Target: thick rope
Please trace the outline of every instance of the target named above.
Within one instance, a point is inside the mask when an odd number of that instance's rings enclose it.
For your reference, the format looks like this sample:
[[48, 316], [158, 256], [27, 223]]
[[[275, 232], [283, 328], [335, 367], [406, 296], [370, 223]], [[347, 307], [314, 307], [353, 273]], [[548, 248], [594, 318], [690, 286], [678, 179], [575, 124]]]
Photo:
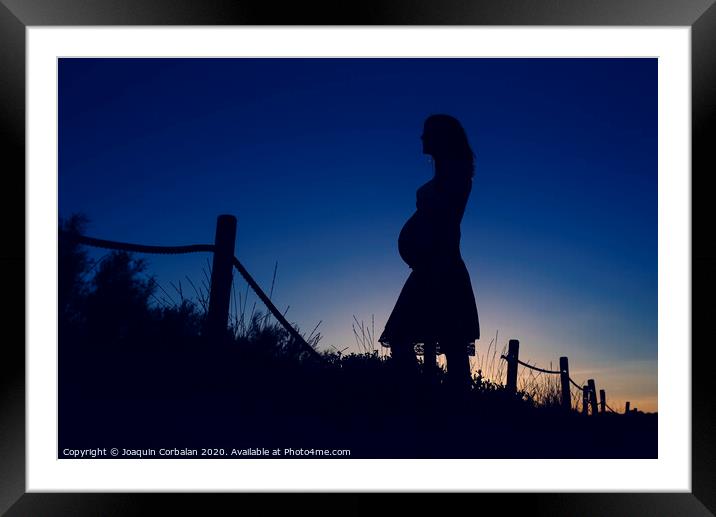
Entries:
[[[561, 374], [562, 372], [558, 370], [550, 370], [544, 369], [534, 366], [533, 366], [518, 359], [517, 362], [525, 367], [542, 373], [551, 374]], [[500, 355], [501, 359], [509, 361], [508, 357], [504, 355]]]
[[580, 391], [584, 391], [583, 387], [578, 384], [570, 377], [569, 379], [570, 383], [572, 383], [575, 387], [576, 388]]
[[237, 258], [233, 256], [233, 264], [244, 279], [247, 282], [273, 315], [295, 340], [302, 345], [305, 350], [315, 358], [321, 358], [320, 354], [312, 347], [304, 339], [285, 318], [261, 289]]
[[200, 244], [181, 246], [154, 246], [120, 242], [89, 237], [66, 231], [60, 231], [60, 237], [82, 244], [100, 248], [132, 252], [155, 254], [181, 254], [197, 252], [214, 252], [214, 245], [208, 244]]

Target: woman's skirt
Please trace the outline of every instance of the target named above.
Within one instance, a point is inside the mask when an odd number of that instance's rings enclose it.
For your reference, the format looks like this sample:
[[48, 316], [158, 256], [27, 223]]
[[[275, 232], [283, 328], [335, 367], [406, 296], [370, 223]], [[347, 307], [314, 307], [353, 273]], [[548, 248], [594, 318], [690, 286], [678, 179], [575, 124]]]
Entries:
[[469, 275], [465, 263], [461, 260], [435, 267], [413, 270], [404, 285], [392, 312], [379, 339], [383, 346], [390, 347], [396, 345], [414, 345], [418, 343], [435, 343], [444, 350], [446, 346], [461, 343], [470, 344], [480, 337], [478, 313]]

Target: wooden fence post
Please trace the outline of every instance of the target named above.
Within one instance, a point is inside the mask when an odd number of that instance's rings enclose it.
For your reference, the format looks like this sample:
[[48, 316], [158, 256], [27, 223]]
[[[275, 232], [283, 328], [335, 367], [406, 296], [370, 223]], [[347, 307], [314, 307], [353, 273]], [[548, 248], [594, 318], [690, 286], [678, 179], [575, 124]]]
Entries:
[[562, 408], [565, 412], [569, 412], [571, 409], [571, 394], [570, 387], [569, 374], [568, 357], [560, 357], [560, 372], [562, 401]]
[[583, 396], [582, 401], [582, 414], [584, 415], [588, 415], [589, 399], [589, 387], [588, 385], [584, 385], [582, 389]]
[[600, 389], [599, 391], [600, 397], [599, 406], [600, 404], [600, 413], [603, 413], [602, 414], [606, 412], [606, 394], [604, 389]]
[[508, 345], [508, 353], [507, 360], [508, 364], [507, 375], [507, 388], [508, 392], [513, 394], [516, 393], [518, 365], [519, 349], [519, 341], [515, 339], [510, 339]]
[[235, 246], [237, 221], [234, 215], [220, 215], [217, 220], [211, 278], [209, 305], [207, 320], [207, 335], [211, 341], [220, 340], [226, 332], [228, 321], [233, 272], [233, 261]]
[[596, 388], [594, 379], [588, 379], [589, 395], [589, 400], [591, 408], [591, 414], [596, 416], [598, 412], [597, 405], [597, 401]]
[[630, 403], [628, 400], [625, 405], [625, 414], [629, 414], [630, 410]]

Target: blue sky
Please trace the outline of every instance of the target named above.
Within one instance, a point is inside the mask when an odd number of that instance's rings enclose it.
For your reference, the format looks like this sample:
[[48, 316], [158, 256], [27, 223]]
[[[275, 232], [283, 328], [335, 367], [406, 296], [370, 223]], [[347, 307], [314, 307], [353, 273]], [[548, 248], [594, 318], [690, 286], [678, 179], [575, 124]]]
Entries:
[[[483, 335], [476, 347], [482, 352], [498, 329], [500, 347], [511, 337], [522, 340], [521, 355], [544, 366], [566, 354], [576, 375], [593, 376], [606, 387], [615, 402], [630, 399], [641, 408], [656, 408], [657, 302], [657, 61], [653, 59], [61, 59], [59, 67], [59, 215], [83, 212], [92, 220], [87, 232], [96, 237], [152, 244], [211, 243], [217, 214], [230, 213], [238, 217], [237, 255], [260, 284], [269, 288], [275, 262], [279, 264], [273, 299], [302, 330], [310, 330], [321, 320], [321, 347], [341, 349], [354, 343], [351, 321], [375, 318], [376, 334], [380, 332], [410, 271], [397, 254], [397, 233], [415, 208], [415, 190], [432, 176], [431, 165], [420, 150], [423, 119], [433, 113], [448, 113], [461, 120], [476, 155], [476, 176], [462, 226], [462, 253], [472, 278]], [[162, 285], [201, 279], [207, 255], [175, 257], [148, 256], [150, 270]]]

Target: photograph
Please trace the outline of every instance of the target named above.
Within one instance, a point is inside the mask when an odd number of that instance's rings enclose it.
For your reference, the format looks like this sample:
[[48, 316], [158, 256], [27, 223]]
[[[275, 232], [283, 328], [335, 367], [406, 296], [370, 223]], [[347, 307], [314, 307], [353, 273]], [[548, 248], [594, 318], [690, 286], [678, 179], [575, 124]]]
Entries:
[[659, 459], [659, 254], [659, 59], [655, 57], [61, 57], [57, 58], [57, 459], [106, 459]]
[[136, 1], [0, 0], [0, 105], [6, 166], [3, 253], [7, 299], [0, 415], [0, 515], [141, 515], [158, 502], [166, 513], [212, 514], [260, 498], [263, 513], [362, 514], [385, 506], [374, 497], [405, 493], [416, 511], [448, 513], [453, 494], [478, 509], [495, 502], [512, 515], [713, 515], [715, 510], [711, 338], [714, 280], [707, 179], [714, 168], [715, 0], [526, 2], [385, 2], [279, 8], [254, 2]]

